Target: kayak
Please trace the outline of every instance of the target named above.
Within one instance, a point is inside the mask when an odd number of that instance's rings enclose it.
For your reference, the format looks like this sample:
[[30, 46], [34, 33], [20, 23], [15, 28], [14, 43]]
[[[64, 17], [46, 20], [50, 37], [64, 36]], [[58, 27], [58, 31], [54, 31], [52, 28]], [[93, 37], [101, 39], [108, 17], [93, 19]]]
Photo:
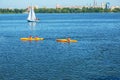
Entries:
[[43, 40], [45, 38], [20, 38], [20, 40], [27, 41], [34, 41]]
[[67, 43], [72, 42], [77, 42], [77, 40], [73, 40], [63, 39], [58, 39], [55, 41], [60, 42], [69, 42]]

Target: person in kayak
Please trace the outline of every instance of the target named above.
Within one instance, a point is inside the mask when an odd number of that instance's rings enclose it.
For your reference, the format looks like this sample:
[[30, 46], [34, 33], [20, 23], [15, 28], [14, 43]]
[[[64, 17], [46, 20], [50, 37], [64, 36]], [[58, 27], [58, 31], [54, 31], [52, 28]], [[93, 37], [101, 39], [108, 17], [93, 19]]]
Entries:
[[36, 36], [35, 39], [38, 39], [40, 37]]
[[29, 39], [32, 39], [32, 36], [29, 36]]
[[67, 40], [69, 43], [71, 39], [69, 38], [67, 38]]

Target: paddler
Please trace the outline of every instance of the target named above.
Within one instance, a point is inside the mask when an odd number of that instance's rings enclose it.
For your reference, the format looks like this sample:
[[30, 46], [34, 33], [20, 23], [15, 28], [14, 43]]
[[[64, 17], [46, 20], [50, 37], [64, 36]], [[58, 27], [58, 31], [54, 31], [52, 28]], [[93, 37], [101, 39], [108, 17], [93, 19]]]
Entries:
[[32, 39], [32, 36], [29, 36], [29, 39]]
[[67, 39], [67, 40], [69, 44], [71, 39], [69, 38], [67, 38]]
[[40, 37], [36, 36], [35, 39], [38, 39]]

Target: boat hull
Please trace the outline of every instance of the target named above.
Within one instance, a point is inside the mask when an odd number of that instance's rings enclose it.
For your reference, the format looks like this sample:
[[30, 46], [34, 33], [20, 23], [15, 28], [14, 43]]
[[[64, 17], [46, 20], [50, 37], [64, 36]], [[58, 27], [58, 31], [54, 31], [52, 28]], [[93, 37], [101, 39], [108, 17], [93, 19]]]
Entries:
[[39, 20], [26, 20], [29, 22], [39, 22]]
[[35, 41], [44, 40], [44, 38], [20, 38], [20, 40], [25, 41]]
[[78, 41], [76, 40], [72, 40], [62, 39], [58, 39], [55, 41], [60, 42], [65, 42], [63, 43], [68, 42], [66, 43], [74, 42], [74, 43]]

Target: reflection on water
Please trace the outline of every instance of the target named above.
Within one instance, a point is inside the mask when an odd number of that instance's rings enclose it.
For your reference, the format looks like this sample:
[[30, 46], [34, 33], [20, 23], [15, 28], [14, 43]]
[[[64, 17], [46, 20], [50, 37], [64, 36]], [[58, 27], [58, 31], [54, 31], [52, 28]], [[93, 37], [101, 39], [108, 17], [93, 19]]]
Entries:
[[30, 30], [35, 30], [36, 24], [36, 22], [30, 22], [28, 23], [29, 25]]
[[36, 32], [36, 22], [28, 22], [28, 26], [30, 34], [27, 36], [33, 36], [31, 37], [38, 35]]

